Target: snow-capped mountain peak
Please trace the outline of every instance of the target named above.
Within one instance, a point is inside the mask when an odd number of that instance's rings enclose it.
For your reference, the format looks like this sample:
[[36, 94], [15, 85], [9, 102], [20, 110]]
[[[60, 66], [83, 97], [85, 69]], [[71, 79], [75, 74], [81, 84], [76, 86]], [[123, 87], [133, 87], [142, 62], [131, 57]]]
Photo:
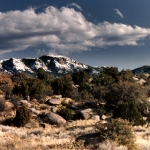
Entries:
[[69, 73], [70, 74], [80, 69], [83, 70], [87, 70], [92, 73], [93, 72], [97, 72], [95, 71], [100, 70], [103, 68], [92, 67], [76, 61], [70, 58], [64, 56], [56, 55], [45, 55], [38, 58], [28, 58], [20, 59], [12, 58], [0, 61], [0, 71], [15, 74], [19, 72], [23, 72], [32, 75], [36, 75], [36, 73], [39, 68], [43, 68], [46, 72], [54, 76], [59, 76], [64, 75]]

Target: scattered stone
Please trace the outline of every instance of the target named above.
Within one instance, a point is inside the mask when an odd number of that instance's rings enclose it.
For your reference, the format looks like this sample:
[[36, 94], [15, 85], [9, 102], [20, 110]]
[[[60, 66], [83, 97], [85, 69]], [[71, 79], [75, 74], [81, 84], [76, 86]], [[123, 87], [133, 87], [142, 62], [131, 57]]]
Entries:
[[28, 122], [25, 126], [27, 128], [39, 128], [39, 123], [36, 122], [32, 120], [33, 121]]
[[10, 109], [9, 110], [3, 111], [0, 113], [0, 117], [2, 114], [5, 119], [11, 118], [14, 118], [16, 114], [16, 110]]
[[29, 108], [30, 111], [35, 114], [38, 115], [40, 114], [40, 111], [35, 109], [36, 108]]
[[58, 109], [57, 107], [51, 107], [51, 111], [54, 113], [56, 113]]
[[24, 105], [28, 107], [31, 107], [31, 103], [30, 103], [26, 100], [20, 100], [19, 103], [19, 105]]
[[31, 102], [35, 104], [39, 104], [38, 103], [37, 99], [32, 99]]
[[102, 124], [106, 124], [108, 122], [106, 120], [102, 120], [98, 123]]
[[143, 84], [146, 82], [144, 79], [140, 79], [136, 82], [142, 85]]
[[105, 120], [107, 117], [108, 116], [102, 115], [101, 118], [103, 120]]
[[8, 101], [6, 101], [4, 105], [4, 110], [6, 111], [11, 109], [14, 108], [14, 104]]
[[60, 105], [61, 104], [61, 100], [56, 98], [54, 98], [56, 99], [52, 98], [48, 100], [47, 100], [46, 104], [47, 103], [50, 105]]
[[90, 107], [89, 109], [85, 109], [80, 112], [84, 120], [85, 118], [86, 120], [92, 118], [93, 115], [94, 117], [94, 113], [92, 109]]
[[94, 115], [91, 119], [95, 120], [100, 121], [100, 119], [99, 115]]

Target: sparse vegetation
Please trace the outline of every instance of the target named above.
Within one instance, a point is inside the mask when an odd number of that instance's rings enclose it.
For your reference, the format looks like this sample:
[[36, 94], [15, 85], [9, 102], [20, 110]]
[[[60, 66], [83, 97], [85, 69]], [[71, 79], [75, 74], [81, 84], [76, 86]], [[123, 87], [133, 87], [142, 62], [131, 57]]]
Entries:
[[[139, 76], [146, 80], [146, 84], [138, 84], [133, 78], [134, 76], [130, 70], [123, 70], [119, 72], [116, 67], [105, 68], [97, 74], [90, 76], [84, 71], [80, 70], [75, 73], [55, 78], [47, 74], [42, 68], [38, 69], [36, 77], [28, 76], [22, 73], [15, 75], [9, 76], [10, 80], [7, 78], [6, 83], [3, 76], [0, 86], [1, 94], [4, 98], [0, 98], [0, 110], [1, 114], [8, 115], [12, 112], [12, 113], [16, 114], [14, 118], [10, 118], [10, 120], [6, 120], [5, 124], [18, 127], [24, 127], [31, 120], [31, 112], [35, 120], [34, 125], [40, 128], [45, 128], [49, 122], [45, 122], [39, 117], [43, 114], [46, 114], [50, 112], [56, 113], [66, 120], [68, 124], [64, 127], [60, 127], [56, 129], [57, 137], [65, 141], [58, 143], [54, 140], [49, 147], [46, 141], [45, 147], [38, 145], [34, 146], [47, 149], [50, 148], [53, 144], [57, 144], [56, 147], [61, 148], [65, 142], [67, 146], [71, 146], [72, 148], [93, 149], [107, 149], [104, 144], [109, 146], [112, 149], [120, 148], [133, 150], [137, 148], [135, 144], [135, 138], [132, 130], [134, 125], [144, 125], [146, 122], [144, 117], [149, 117], [150, 111], [150, 102], [147, 100], [150, 94], [149, 83], [150, 78]], [[94, 127], [98, 120], [94, 119], [100, 117], [104, 117], [96, 127], [99, 134], [98, 140], [94, 136], [95, 143], [92, 145], [88, 145], [86, 139], [78, 142], [74, 140], [70, 144], [70, 137], [73, 138], [86, 133], [93, 134], [96, 132]], [[94, 117], [90, 114], [86, 114], [93, 120], [89, 127], [89, 119], [85, 120], [78, 120], [80, 117], [73, 121], [81, 110], [89, 108], [94, 110]], [[53, 136], [52, 132], [46, 133], [42, 129], [35, 132], [30, 132], [31, 135], [35, 134], [42, 136], [44, 132], [44, 139], [36, 139], [35, 141], [41, 140], [50, 141], [45, 138]], [[6, 100], [14, 104], [13, 109], [4, 112], [4, 105]], [[54, 103], [55, 104], [46, 103], [47, 97], [51, 98], [53, 95], [61, 95], [60, 97], [54, 96], [53, 101], [58, 100], [62, 104]], [[24, 101], [31, 106], [30, 110], [24, 105], [19, 107], [20, 100]], [[72, 103], [63, 103], [63, 98], [71, 98], [73, 99]], [[32, 123], [29, 123], [29, 128], [32, 128]], [[83, 123], [78, 126], [76, 124], [77, 122]], [[109, 119], [105, 119], [105, 116], [109, 116]], [[72, 121], [72, 127], [68, 126]], [[14, 143], [12, 148], [16, 148]], [[29, 98], [27, 102], [27, 97]], [[67, 144], [66, 141], [69, 141]]]
[[57, 110], [57, 113], [61, 116], [66, 120], [68, 121], [72, 119], [73, 119], [73, 114], [71, 110], [71, 109], [63, 107], [61, 107], [61, 108]]
[[101, 141], [110, 140], [118, 142], [119, 145], [124, 145], [128, 147], [128, 149], [132, 149], [134, 150], [135, 148], [135, 138], [133, 133], [131, 124], [127, 121], [122, 119], [112, 119], [111, 122], [106, 123], [108, 124], [98, 124], [97, 127], [98, 132], [100, 137], [99, 137]]
[[29, 122], [31, 118], [31, 113], [29, 109], [28, 111], [28, 108], [24, 105], [22, 106], [17, 108], [16, 112], [16, 116], [13, 120], [13, 124], [18, 127], [23, 127]]

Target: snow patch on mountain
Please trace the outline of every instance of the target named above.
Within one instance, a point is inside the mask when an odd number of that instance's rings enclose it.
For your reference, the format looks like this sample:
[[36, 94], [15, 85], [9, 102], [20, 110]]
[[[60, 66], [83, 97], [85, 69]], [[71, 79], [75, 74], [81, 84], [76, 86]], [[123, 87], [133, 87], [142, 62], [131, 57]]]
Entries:
[[21, 71], [26, 71], [33, 72], [29, 67], [25, 66], [25, 65], [21, 60], [21, 59], [12, 58], [13, 65], [13, 69], [17, 70], [18, 72]]
[[31, 67], [33, 69], [39, 70], [37, 69], [42, 68], [46, 71], [48, 70], [48, 69], [43, 61], [38, 58], [36, 60]]

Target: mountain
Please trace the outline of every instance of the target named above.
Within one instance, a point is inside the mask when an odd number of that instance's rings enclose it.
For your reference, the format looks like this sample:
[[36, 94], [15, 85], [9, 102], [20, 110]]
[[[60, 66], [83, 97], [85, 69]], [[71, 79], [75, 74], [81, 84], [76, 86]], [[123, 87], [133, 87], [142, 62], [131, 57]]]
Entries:
[[20, 59], [12, 58], [0, 61], [0, 71], [6, 73], [15, 74], [21, 72], [25, 73], [26, 74], [35, 76], [37, 71], [39, 68], [43, 68], [46, 72], [54, 76], [61, 76], [66, 74], [70, 74], [80, 69], [80, 70], [84, 70], [89, 74], [97, 73], [103, 69], [103, 67], [93, 67], [76, 61], [70, 58], [63, 56], [45, 55], [38, 58], [26, 58]]
[[144, 66], [137, 68], [133, 70], [132, 71], [134, 75], [141, 73], [150, 73], [150, 66], [146, 65], [147, 66]]

